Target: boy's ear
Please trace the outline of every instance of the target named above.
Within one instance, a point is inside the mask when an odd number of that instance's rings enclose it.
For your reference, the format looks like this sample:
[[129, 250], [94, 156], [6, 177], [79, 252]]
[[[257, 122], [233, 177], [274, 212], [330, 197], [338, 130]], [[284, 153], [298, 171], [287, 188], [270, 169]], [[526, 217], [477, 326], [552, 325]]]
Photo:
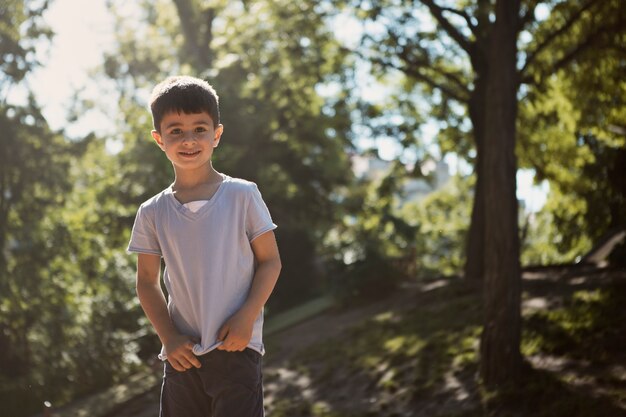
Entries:
[[221, 124], [219, 124], [215, 130], [215, 136], [213, 146], [214, 148], [218, 146], [222, 135], [224, 130], [224, 126]]
[[155, 130], [153, 130], [152, 129], [151, 134], [154, 140], [161, 149], [163, 150], [163, 142], [161, 136], [159, 132]]

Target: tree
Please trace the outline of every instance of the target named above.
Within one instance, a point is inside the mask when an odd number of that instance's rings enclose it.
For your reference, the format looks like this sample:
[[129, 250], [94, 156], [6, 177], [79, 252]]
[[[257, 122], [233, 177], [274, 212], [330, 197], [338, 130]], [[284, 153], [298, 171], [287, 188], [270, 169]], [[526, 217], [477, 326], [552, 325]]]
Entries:
[[[75, 299], [67, 296], [76, 285], [69, 276], [58, 274], [65, 251], [62, 240], [61, 225], [55, 220], [71, 189], [69, 174], [71, 160], [82, 152], [80, 143], [68, 143], [60, 133], [51, 131], [24, 79], [38, 64], [35, 51], [38, 43], [46, 44], [50, 33], [41, 19], [48, 3], [31, 1], [8, 1], [0, 9], [0, 126], [3, 133], [0, 137], [0, 351], [0, 388], [3, 410], [13, 415], [23, 415], [34, 412], [38, 404], [32, 401], [33, 396], [39, 398], [55, 384], [51, 375], [63, 375], [68, 368], [60, 353], [66, 352], [66, 343], [71, 337], [71, 330], [75, 330]], [[21, 89], [28, 97], [25, 103], [8, 102], [7, 95], [13, 89]]]
[[449, 179], [443, 187], [419, 200], [408, 202], [400, 208], [401, 217], [417, 225], [419, 229], [413, 238], [417, 243], [417, 268], [421, 276], [425, 275], [440, 276], [459, 276], [462, 272], [464, 262], [463, 251], [463, 241], [468, 229], [471, 205], [472, 200], [470, 191], [473, 185], [474, 176], [462, 176], [457, 174]]
[[[612, 48], [619, 48], [624, 31], [623, 2], [592, 0], [581, 3], [553, 1], [543, 2], [531, 0], [507, 3], [484, 0], [445, 3], [432, 0], [397, 1], [350, 2], [358, 10], [355, 14], [370, 25], [362, 42], [360, 56], [376, 65], [381, 72], [396, 70], [414, 81], [413, 89], [421, 97], [429, 97], [431, 115], [441, 120], [440, 145], [444, 151], [473, 151], [466, 154], [473, 162], [476, 180], [471, 223], [467, 242], [465, 276], [470, 281], [484, 280], [486, 311], [481, 372], [487, 384], [493, 386], [505, 381], [505, 374], [518, 374], [520, 364], [519, 345], [519, 290], [520, 284], [515, 187], [516, 161], [515, 128], [518, 96], [535, 88], [540, 89], [555, 72], [572, 66]], [[539, 5], [549, 12], [546, 19], [535, 13]], [[501, 200], [501, 210], [495, 205]], [[510, 26], [503, 25], [503, 18]]]
[[[52, 351], [62, 346], [66, 335], [65, 331], [74, 318], [62, 314], [72, 309], [73, 303], [66, 303], [65, 292], [70, 281], [68, 277], [55, 275], [55, 261], [63, 249], [59, 244], [54, 214], [63, 204], [71, 186], [68, 176], [70, 160], [76, 150], [58, 134], [50, 131], [36, 103], [31, 99], [27, 107], [6, 105], [0, 117], [0, 127], [3, 132], [0, 142], [0, 216], [0, 243], [2, 247], [0, 267], [0, 348], [3, 354], [0, 360], [0, 384], [3, 392], [2, 401], [10, 411], [23, 409], [27, 398], [33, 391], [40, 395], [48, 378], [38, 379], [37, 375], [48, 374], [50, 368], [44, 365], [46, 359], [50, 360]], [[50, 346], [50, 350], [42, 355], [38, 348], [43, 345]], [[29, 390], [23, 388], [29, 384], [33, 387]], [[35, 411], [27, 408], [21, 412]]]
[[46, 41], [51, 35], [50, 29], [45, 24], [41, 18], [47, 7], [47, 3], [40, 4], [34, 1], [14, 0], [8, 0], [3, 2], [0, 13], [0, 99], [5, 106], [8, 90], [18, 83], [39, 64], [35, 54], [37, 41]]
[[[626, 83], [620, 75], [624, 70], [625, 49], [618, 45], [625, 29], [619, 27], [620, 10], [607, 8], [581, 17], [582, 30], [586, 30], [591, 19], [605, 22], [604, 42], [615, 46], [603, 48], [601, 54], [590, 48], [581, 53], [572, 64], [555, 72], [527, 93], [520, 105], [519, 138], [520, 164], [535, 169], [538, 180], [549, 180], [551, 191], [545, 212], [555, 224], [546, 238], [555, 243], [562, 256], [561, 262], [572, 261], [586, 251], [606, 232], [626, 227], [626, 196], [624, 162], [626, 143], [626, 131], [624, 127]], [[572, 49], [572, 39], [564, 38], [551, 50], [553, 56], [564, 56]], [[544, 60], [553, 60], [552, 56], [543, 56]]]
[[[104, 149], [104, 142], [89, 136], [83, 139], [67, 139], [62, 133], [51, 130], [28, 86], [27, 75], [38, 66], [36, 49], [46, 45], [50, 33], [41, 18], [49, 2], [11, 1], [0, 8], [0, 127], [3, 133], [0, 137], [0, 352], [0, 398], [3, 414], [25, 416], [38, 412], [44, 399], [60, 405], [76, 397], [107, 386], [137, 368], [139, 347], [134, 333], [137, 329], [140, 310], [134, 301], [130, 264], [122, 249], [128, 238], [128, 229], [120, 226], [119, 218], [129, 217], [110, 192], [118, 179], [115, 174], [120, 172]], [[13, 89], [21, 89], [28, 96], [25, 103], [7, 101], [7, 93]]]
[[[27, 130], [29, 125], [33, 128], [31, 134], [42, 128], [42, 121], [36, 118], [38, 111], [36, 104], [31, 96], [26, 106], [15, 106], [8, 103], [7, 98], [9, 91], [17, 86], [24, 78], [38, 63], [35, 58], [35, 43], [40, 39], [49, 37], [50, 33], [41, 20], [41, 16], [46, 9], [46, 5], [37, 5], [33, 3], [15, 0], [7, 2], [0, 11], [0, 104], [4, 134], [0, 138], [3, 142], [0, 151], [0, 270], [5, 270], [7, 261], [5, 253], [8, 236], [8, 223], [9, 213], [13, 208], [14, 201], [19, 201], [23, 194], [22, 185], [30, 181], [22, 179], [17, 172], [22, 170], [15, 159], [9, 155], [9, 141], [15, 141], [14, 146], [22, 143], [14, 137], [18, 134], [17, 129]], [[28, 111], [20, 111], [25, 107], [30, 108], [34, 112], [34, 117], [28, 117]], [[22, 29], [26, 35], [21, 34]], [[25, 150], [24, 156], [28, 154]]]
[[480, 346], [481, 350], [480, 371], [483, 380], [488, 387], [496, 387], [509, 381], [518, 381], [521, 373], [521, 355], [520, 351], [521, 329], [521, 273], [519, 259], [518, 208], [516, 194], [516, 176], [517, 168], [515, 152], [518, 80], [516, 68], [520, 2], [514, 0], [496, 1], [494, 26], [491, 33], [487, 60], [489, 71], [486, 89], [483, 160], [484, 190], [482, 205], [485, 211], [484, 258], [484, 320]]
[[[51, 163], [60, 140], [48, 130], [32, 96], [26, 106], [16, 106], [7, 102], [7, 96], [10, 90], [18, 85], [37, 63], [33, 58], [34, 44], [36, 40], [49, 34], [38, 19], [46, 7], [37, 7], [22, 1], [12, 1], [1, 8], [0, 16], [0, 127], [4, 133], [0, 136], [0, 309], [0, 347], [4, 353], [1, 368], [9, 374], [19, 374], [21, 366], [27, 361], [27, 355], [11, 346], [23, 345], [25, 336], [15, 324], [13, 319], [18, 318], [23, 321], [26, 315], [20, 301], [12, 298], [20, 280], [13, 277], [13, 272], [20, 269], [20, 262], [15, 259], [20, 247], [34, 244], [38, 222], [27, 228], [23, 227], [24, 223], [29, 224], [29, 220], [37, 219], [47, 207], [46, 200], [51, 197], [40, 191], [41, 185], [47, 183], [53, 190], [65, 182], [48, 176], [52, 170], [59, 169], [59, 164]], [[20, 214], [20, 205], [33, 205], [32, 209]], [[20, 27], [27, 27], [29, 36], [21, 36]], [[52, 145], [47, 148], [41, 145], [48, 139]], [[33, 219], [27, 218], [28, 213], [33, 213]], [[34, 287], [31, 283], [25, 293]]]

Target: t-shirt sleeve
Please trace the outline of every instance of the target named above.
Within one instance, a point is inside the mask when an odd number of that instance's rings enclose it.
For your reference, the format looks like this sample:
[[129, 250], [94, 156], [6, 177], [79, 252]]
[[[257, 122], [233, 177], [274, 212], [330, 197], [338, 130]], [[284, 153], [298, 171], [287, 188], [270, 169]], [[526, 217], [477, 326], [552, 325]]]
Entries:
[[258, 187], [254, 184], [247, 208], [246, 213], [246, 233], [250, 242], [265, 233], [278, 227], [273, 222], [267, 206], [263, 200]]
[[152, 254], [162, 256], [161, 250], [156, 232], [154, 216], [150, 216], [151, 210], [147, 210], [145, 206], [141, 206], [137, 213], [131, 235], [130, 241], [127, 250], [128, 252]]

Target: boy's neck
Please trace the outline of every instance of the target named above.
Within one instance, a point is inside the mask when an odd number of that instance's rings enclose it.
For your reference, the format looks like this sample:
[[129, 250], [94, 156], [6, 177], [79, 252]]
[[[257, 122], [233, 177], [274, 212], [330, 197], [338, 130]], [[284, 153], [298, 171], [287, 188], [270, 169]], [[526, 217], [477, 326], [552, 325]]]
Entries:
[[222, 182], [223, 176], [210, 165], [206, 168], [190, 171], [175, 172], [175, 179], [172, 186], [173, 190], [188, 190], [211, 183]]

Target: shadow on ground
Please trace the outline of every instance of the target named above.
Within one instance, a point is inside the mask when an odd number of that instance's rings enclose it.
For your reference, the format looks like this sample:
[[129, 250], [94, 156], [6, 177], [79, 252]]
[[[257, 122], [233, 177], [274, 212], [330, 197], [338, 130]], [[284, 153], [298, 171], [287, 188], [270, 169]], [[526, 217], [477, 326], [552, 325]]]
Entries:
[[524, 327], [523, 346], [527, 367], [523, 382], [513, 389], [504, 387], [497, 393], [486, 393], [477, 379], [478, 347], [481, 318], [480, 298], [458, 280], [448, 279], [440, 285], [411, 288], [411, 297], [407, 297], [407, 289], [394, 305], [367, 318], [361, 323], [334, 337], [317, 334], [318, 342], [293, 355], [286, 363], [266, 369], [266, 385], [269, 415], [274, 417], [433, 416], [471, 417], [476, 416], [548, 416], [553, 417], [626, 416], [626, 376], [624, 351], [626, 330], [626, 271], [581, 269], [563, 267], [526, 273], [524, 284]]

